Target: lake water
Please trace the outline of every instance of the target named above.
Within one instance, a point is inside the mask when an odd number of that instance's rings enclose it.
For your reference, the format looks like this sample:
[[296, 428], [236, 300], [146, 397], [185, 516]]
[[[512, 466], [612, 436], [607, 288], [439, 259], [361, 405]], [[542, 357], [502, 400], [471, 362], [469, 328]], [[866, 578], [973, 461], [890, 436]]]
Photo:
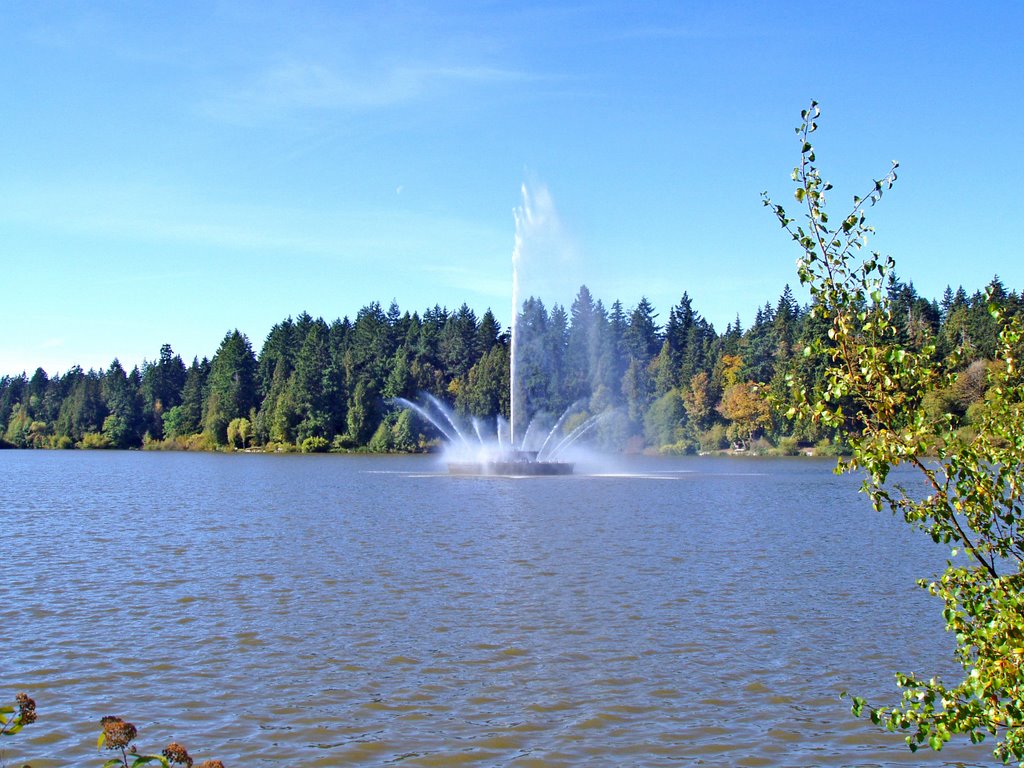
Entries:
[[101, 763], [95, 748], [99, 717], [116, 713], [137, 724], [141, 751], [155, 751], [177, 738], [199, 759], [222, 758], [229, 768], [278, 765], [527, 766], [856, 766], [993, 764], [989, 745], [950, 744], [942, 753], [911, 755], [901, 739], [850, 716], [843, 689], [889, 704], [899, 699], [891, 673], [949, 671], [951, 642], [941, 629], [940, 606], [913, 583], [942, 569], [946, 553], [858, 496], [856, 479], [831, 475], [832, 461], [705, 458], [623, 460], [617, 475], [519, 479], [448, 477], [434, 458], [0, 451], [0, 697], [26, 690], [38, 701], [39, 722], [2, 744], [9, 765], [57, 766]]

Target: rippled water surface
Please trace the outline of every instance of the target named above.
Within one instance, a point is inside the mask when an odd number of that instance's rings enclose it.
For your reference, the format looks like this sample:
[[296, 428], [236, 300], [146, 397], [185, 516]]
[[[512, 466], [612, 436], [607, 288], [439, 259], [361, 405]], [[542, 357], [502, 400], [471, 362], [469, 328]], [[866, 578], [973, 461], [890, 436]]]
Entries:
[[637, 459], [601, 476], [520, 479], [447, 477], [433, 458], [409, 458], [0, 451], [0, 697], [27, 689], [38, 701], [40, 721], [3, 745], [9, 765], [29, 759], [35, 767], [100, 763], [95, 747], [99, 716], [118, 713], [138, 725], [142, 750], [157, 751], [172, 738], [185, 743], [197, 758], [220, 757], [229, 767], [283, 765], [663, 766], [970, 765], [992, 764], [989, 748], [952, 743], [940, 755], [911, 756], [902, 741], [852, 717], [838, 695], [844, 688], [889, 703], [897, 698], [892, 671], [948, 671], [951, 644], [942, 631], [939, 609], [913, 582], [942, 570], [945, 553], [891, 518], [872, 512], [852, 479], [831, 476], [831, 463], [805, 460]]

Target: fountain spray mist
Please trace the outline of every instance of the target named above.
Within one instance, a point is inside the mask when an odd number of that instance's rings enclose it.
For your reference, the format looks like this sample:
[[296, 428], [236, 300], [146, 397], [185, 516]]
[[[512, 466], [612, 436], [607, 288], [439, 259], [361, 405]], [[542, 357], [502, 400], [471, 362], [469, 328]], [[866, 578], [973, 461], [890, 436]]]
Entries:
[[[518, 377], [520, 351], [519, 346], [519, 315], [522, 308], [521, 299], [524, 261], [540, 257], [549, 269], [557, 262], [561, 264], [572, 250], [563, 230], [553, 199], [547, 187], [541, 184], [523, 183], [521, 187], [522, 204], [513, 210], [515, 225], [514, 245], [512, 255], [512, 296], [510, 370], [510, 442], [512, 449], [522, 448], [525, 437], [523, 427], [532, 417], [522, 384]], [[537, 282], [538, 275], [532, 274], [533, 281]]]
[[[546, 352], [532, 345], [528, 327], [520, 328], [520, 309], [524, 258], [535, 259], [562, 278], [570, 272], [563, 267], [572, 250], [563, 230], [550, 194], [544, 186], [524, 183], [521, 188], [522, 204], [514, 209], [515, 235], [512, 257], [512, 303], [510, 365], [510, 420], [496, 414], [493, 433], [485, 422], [473, 417], [468, 424], [439, 399], [427, 393], [421, 393], [419, 404], [399, 397], [391, 401], [431, 423], [444, 438], [449, 471], [453, 474], [533, 475], [560, 475], [572, 473], [576, 463], [564, 459], [581, 451], [576, 444], [607, 417], [607, 413], [590, 416], [586, 414], [587, 399], [574, 403], [552, 424], [552, 415], [543, 410], [532, 412], [526, 388], [519, 377], [543, 368]], [[565, 434], [570, 418], [583, 419]], [[530, 275], [539, 283], [551, 275]], [[519, 360], [525, 351], [527, 359]]]
[[512, 254], [512, 275], [511, 298], [512, 305], [511, 322], [510, 377], [510, 445], [515, 448], [518, 397], [517, 392], [518, 323], [519, 309], [519, 268], [524, 246], [525, 236], [531, 214], [529, 193], [525, 183], [521, 186], [522, 205], [513, 210], [515, 225], [514, 246]]

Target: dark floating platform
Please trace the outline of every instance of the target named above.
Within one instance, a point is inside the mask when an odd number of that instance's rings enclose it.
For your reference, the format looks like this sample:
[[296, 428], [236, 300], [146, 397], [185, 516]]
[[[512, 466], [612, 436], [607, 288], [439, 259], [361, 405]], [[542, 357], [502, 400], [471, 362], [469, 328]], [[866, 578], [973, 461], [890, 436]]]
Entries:
[[537, 452], [521, 451], [509, 451], [483, 461], [448, 462], [448, 474], [459, 475], [510, 476], [556, 476], [573, 474], [574, 464], [569, 462], [549, 461], [537, 461]]
[[563, 475], [571, 475], [575, 464], [563, 462], [511, 462], [489, 461], [487, 462], [449, 462], [448, 467], [449, 474], [460, 475], [532, 476]]

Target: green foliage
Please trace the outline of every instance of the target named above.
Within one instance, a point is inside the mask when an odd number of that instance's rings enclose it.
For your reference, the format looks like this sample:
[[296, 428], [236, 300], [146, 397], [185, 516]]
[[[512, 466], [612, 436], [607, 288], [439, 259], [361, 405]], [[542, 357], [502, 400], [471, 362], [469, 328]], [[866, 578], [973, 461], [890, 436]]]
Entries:
[[176, 425], [177, 429], [176, 436], [192, 435], [201, 431], [202, 427], [202, 417], [206, 386], [209, 375], [210, 364], [204, 359], [201, 363], [194, 360], [187, 373], [181, 396], [182, 400]]
[[114, 446], [107, 434], [91, 432], [83, 435], [81, 441], [77, 444], [80, 449], [107, 449], [115, 447]]
[[642, 424], [644, 414], [652, 401], [654, 392], [654, 385], [649, 364], [643, 362], [635, 358], [631, 358], [622, 381], [621, 391], [626, 401], [628, 417], [636, 424]]
[[113, 414], [109, 414], [104, 421], [102, 431], [102, 435], [109, 447], [116, 448], [125, 448], [129, 446], [131, 442], [132, 434], [129, 426], [123, 417]]
[[248, 340], [238, 329], [227, 333], [211, 363], [207, 384], [208, 393], [203, 420], [204, 430], [212, 442], [223, 446], [227, 441], [227, 427], [233, 419], [246, 416], [256, 404], [256, 385], [255, 380], [257, 364]]
[[380, 424], [381, 401], [376, 392], [373, 382], [361, 381], [357, 385], [352, 395], [348, 409], [348, 434], [357, 445], [366, 445]]
[[653, 402], [644, 415], [644, 433], [649, 444], [659, 446], [666, 446], [673, 445], [682, 441], [684, 437], [684, 423], [687, 416], [679, 390], [671, 389]]
[[725, 424], [718, 423], [713, 425], [708, 429], [698, 434], [699, 449], [703, 452], [713, 452], [725, 449], [729, 446], [728, 430]]
[[838, 457], [848, 455], [850, 451], [844, 440], [840, 439], [832, 440], [827, 438], [823, 438], [813, 445], [813, 451], [814, 455], [822, 457]]
[[[820, 111], [813, 102], [797, 131], [801, 144], [801, 164], [793, 171], [797, 201], [804, 206], [804, 224], [797, 226], [780, 205], [764, 200], [802, 250], [797, 272], [813, 298], [811, 313], [827, 325], [827, 336], [813, 340], [803, 354], [826, 360], [823, 380], [813, 388], [793, 376], [794, 400], [791, 415], [803, 421], [840, 428], [847, 437], [853, 454], [838, 470], [865, 472], [863, 488], [877, 509], [889, 509], [935, 541], [951, 546], [949, 564], [939, 580], [918, 583], [941, 602], [946, 628], [956, 637], [956, 658], [962, 668], [962, 678], [952, 682], [900, 673], [895, 678], [903, 693], [900, 704], [877, 708], [854, 696], [852, 710], [893, 731], [904, 731], [911, 751], [926, 745], [937, 751], [955, 734], [966, 734], [974, 744], [994, 735], [996, 758], [1024, 766], [1024, 540], [1020, 527], [1024, 500], [1024, 382], [1018, 362], [1024, 334], [1019, 317], [1011, 317], [1001, 308], [995, 291], [989, 291], [990, 318], [999, 330], [992, 352], [995, 362], [962, 370], [960, 361], [978, 352], [966, 337], [945, 357], [937, 355], [934, 335], [924, 326], [919, 334], [907, 332], [906, 312], [899, 307], [900, 293], [886, 290], [894, 262], [875, 253], [859, 257], [871, 231], [864, 214], [895, 181], [897, 164], [862, 198], [854, 196], [852, 207], [832, 225], [824, 206], [830, 186], [820, 178], [810, 140]], [[936, 393], [959, 393], [961, 405], [970, 400], [971, 430], [959, 429], [957, 415], [935, 399]], [[900, 465], [913, 469], [926, 487], [924, 494], [891, 481], [891, 471]]]
[[188, 420], [184, 410], [183, 406], [179, 405], [172, 408], [162, 414], [162, 432], [164, 436], [170, 439], [179, 438], [191, 433], [194, 427]]
[[412, 412], [407, 409], [389, 412], [383, 419], [366, 446], [370, 451], [378, 453], [405, 452], [412, 452], [423, 449], [423, 436], [415, 431], [415, 418]]
[[242, 417], [237, 417], [229, 422], [226, 433], [228, 447], [235, 449], [245, 449], [251, 436], [252, 426], [249, 419]]
[[141, 395], [143, 399], [146, 422], [146, 429], [151, 439], [161, 439], [164, 435], [164, 426], [163, 415], [168, 411], [180, 405], [182, 398], [182, 393], [187, 377], [187, 369], [180, 356], [174, 354], [170, 344], [164, 344], [161, 348], [158, 361], [154, 363], [144, 362], [141, 378]]
[[30, 447], [30, 429], [32, 422], [27, 406], [22, 403], [18, 403], [10, 415], [4, 437], [5, 441], [15, 447], [22, 448]]
[[[439, 398], [465, 418], [510, 418], [510, 338], [488, 309], [480, 319], [466, 304], [453, 312], [436, 305], [420, 315], [372, 303], [359, 310], [354, 323], [347, 318], [328, 323], [305, 312], [274, 325], [256, 357], [246, 337], [237, 330], [225, 335], [212, 361], [195, 359], [188, 368], [166, 343], [155, 360], [127, 372], [116, 359], [106, 370], [86, 372], [77, 367], [55, 377], [38, 368], [32, 375], [0, 376], [0, 446], [26, 448], [99, 447], [177, 450], [256, 449], [271, 451], [300, 450], [309, 438], [325, 439], [333, 450], [361, 450], [373, 445], [389, 451], [420, 450], [440, 437], [428, 424], [412, 422], [398, 431], [385, 403], [394, 398], [416, 399], [424, 392]], [[841, 429], [855, 426], [856, 411], [848, 395], [841, 420], [788, 422], [776, 405], [785, 401], [791, 380], [815, 394], [825, 390], [826, 355], [801, 354], [819, 341], [832, 346], [831, 321], [797, 305], [789, 288], [757, 309], [752, 325], [744, 331], [738, 318], [720, 334], [700, 315], [686, 291], [660, 327], [656, 310], [646, 298], [627, 310], [618, 300], [608, 309], [582, 285], [568, 310], [531, 296], [521, 306], [517, 338], [521, 407], [516, 413], [557, 415], [578, 401], [592, 414], [617, 412], [601, 422], [588, 437], [606, 450], [716, 450], [729, 444], [766, 440], [788, 454], [794, 437], [800, 446], [834, 445]], [[891, 302], [894, 337], [912, 353], [930, 351], [958, 374], [952, 382], [939, 382], [925, 395], [928, 419], [952, 416], [964, 438], [972, 434], [988, 405], [987, 369], [999, 335], [984, 293], [947, 289], [941, 303], [918, 296], [912, 284], [889, 273], [879, 288]], [[995, 277], [989, 287], [992, 301], [1010, 315], [1021, 309], [1021, 298]]]
[[508, 418], [510, 409], [509, 394], [509, 362], [508, 351], [503, 345], [495, 345], [480, 358], [470, 369], [464, 386], [460, 387], [456, 405], [459, 411], [473, 416], [486, 417], [500, 414]]
[[391, 431], [392, 449], [397, 451], [410, 452], [420, 449], [422, 440], [421, 436], [415, 431], [413, 413], [407, 409], [400, 412]]
[[692, 454], [697, 452], [697, 444], [685, 438], [671, 444], [664, 444], [659, 447], [658, 453], [662, 455], [679, 456]]
[[302, 453], [309, 453], [326, 452], [329, 448], [330, 444], [325, 438], [318, 436], [311, 436], [302, 441], [300, 448]]
[[779, 439], [775, 452], [777, 455], [788, 456], [795, 456], [799, 454], [799, 444], [797, 438], [790, 436]]
[[368, 443], [367, 448], [371, 451], [377, 453], [390, 453], [393, 449], [393, 444], [391, 427], [386, 420], [381, 422]]
[[109, 442], [111, 447], [124, 449], [141, 445], [142, 430], [144, 423], [138, 370], [133, 371], [130, 377], [116, 358], [102, 379], [101, 391], [107, 414], [103, 421], [101, 431]]

